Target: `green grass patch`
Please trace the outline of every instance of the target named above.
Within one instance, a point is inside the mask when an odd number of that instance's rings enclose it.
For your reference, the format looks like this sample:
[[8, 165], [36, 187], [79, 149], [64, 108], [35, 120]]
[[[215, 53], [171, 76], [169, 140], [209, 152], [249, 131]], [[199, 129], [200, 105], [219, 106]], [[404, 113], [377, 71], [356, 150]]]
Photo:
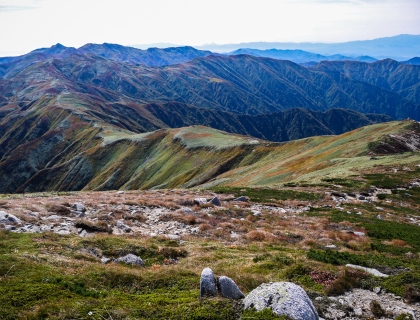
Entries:
[[249, 188], [227, 187], [217, 187], [212, 190], [217, 193], [232, 194], [238, 197], [241, 196], [245, 196], [249, 197], [251, 201], [255, 202], [264, 203], [274, 203], [280, 200], [296, 200], [311, 201], [320, 199], [322, 196], [316, 193], [302, 192], [293, 190], [289, 190], [285, 189], [283, 190], [264, 188]]

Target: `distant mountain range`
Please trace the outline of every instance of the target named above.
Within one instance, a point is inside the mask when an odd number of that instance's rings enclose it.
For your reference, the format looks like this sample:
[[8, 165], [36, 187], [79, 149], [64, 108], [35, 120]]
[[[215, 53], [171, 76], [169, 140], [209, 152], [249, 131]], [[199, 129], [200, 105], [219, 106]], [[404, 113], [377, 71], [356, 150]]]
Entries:
[[[242, 54], [234, 55], [215, 55], [188, 47], [142, 50], [107, 44], [99, 45], [87, 45], [77, 49], [59, 45], [34, 51], [24, 56], [0, 58], [0, 192], [16, 192], [44, 190], [78, 190], [82, 188], [101, 189], [118, 188], [131, 180], [129, 188], [160, 186], [167, 179], [176, 179], [167, 186], [196, 185], [234, 166], [241, 158], [241, 146], [226, 153], [226, 163], [218, 159], [221, 167], [211, 174], [200, 180], [193, 169], [184, 170], [179, 181], [167, 167], [162, 178], [156, 167], [147, 165], [149, 159], [171, 163], [192, 154], [181, 147], [185, 141], [198, 135], [202, 154], [212, 153], [205, 144], [212, 145], [213, 132], [207, 136], [206, 130], [182, 129], [183, 135], [165, 129], [197, 125], [202, 125], [248, 137], [225, 136], [217, 142], [222, 149], [225, 139], [235, 146], [237, 141], [256, 140], [285, 141], [319, 135], [334, 135], [375, 123], [410, 117], [420, 121], [420, 66], [410, 65], [387, 59], [370, 63], [355, 61], [322, 61], [309, 68], [289, 61]], [[142, 173], [135, 168], [141, 161]], [[193, 149], [197, 146], [194, 141], [188, 148]], [[170, 158], [175, 152], [178, 158]], [[152, 179], [147, 184], [143, 179]]]
[[242, 48], [229, 53], [231, 55], [246, 54], [259, 57], [265, 57], [283, 60], [288, 60], [297, 63], [302, 64], [313, 65], [318, 62], [325, 61], [338, 61], [347, 60], [365, 62], [374, 62], [378, 60], [368, 56], [350, 57], [338, 54], [327, 56], [301, 50], [289, 50], [269, 49], [265, 50]]
[[222, 45], [212, 44], [200, 46], [196, 46], [197, 49], [206, 50], [223, 53], [231, 52], [243, 48], [249, 48], [262, 50], [273, 49], [291, 50], [295, 49], [308, 51], [327, 56], [338, 54], [352, 57], [363, 56], [370, 56], [379, 59], [391, 58], [398, 61], [404, 61], [414, 57], [419, 56], [420, 50], [420, 35], [397, 35], [397, 36], [381, 38], [370, 40], [353, 41], [340, 43], [317, 43], [305, 42], [301, 43], [287, 42], [258, 42], [231, 44], [224, 44]]
[[106, 43], [102, 44], [87, 44], [77, 49], [72, 47], [66, 47], [60, 44], [57, 44], [49, 48], [45, 48], [37, 49], [25, 55], [16, 57], [6, 57], [0, 58], [0, 65], [15, 62], [23, 64], [27, 61], [39, 61], [48, 59], [53, 57], [62, 59], [74, 54], [85, 55], [93, 55], [105, 58], [113, 61], [131, 64], [140, 64], [150, 66], [163, 66], [186, 62], [196, 57], [202, 57], [212, 54], [211, 52], [194, 49], [193, 47], [174, 47], [161, 49], [155, 48], [150, 48], [146, 50], [142, 50], [135, 48], [122, 46], [117, 44], [111, 44]]
[[[65, 49], [62, 57], [56, 53], [56, 48], [52, 48], [54, 53], [49, 55], [44, 52], [34, 52], [7, 63], [0, 64], [1, 85], [0, 90], [0, 105], [34, 103], [40, 98], [46, 95], [58, 96], [69, 93], [81, 97], [86, 100], [101, 99], [106, 103], [139, 104], [178, 102], [197, 107], [243, 114], [266, 114], [294, 108], [304, 108], [316, 111], [325, 111], [332, 108], [342, 108], [363, 113], [385, 114], [395, 119], [413, 118], [419, 120], [419, 87], [420, 67], [402, 64], [392, 60], [383, 60], [372, 63], [354, 62], [323, 62], [312, 68], [307, 68], [292, 62], [244, 55], [222, 56], [209, 55], [204, 57], [197, 57], [189, 62], [161, 67], [152, 67], [124, 62], [120, 62], [120, 55], [109, 53], [110, 59], [93, 54], [69, 53]], [[169, 49], [158, 49], [160, 53], [169, 51]], [[190, 52], [190, 48], [179, 49]]]

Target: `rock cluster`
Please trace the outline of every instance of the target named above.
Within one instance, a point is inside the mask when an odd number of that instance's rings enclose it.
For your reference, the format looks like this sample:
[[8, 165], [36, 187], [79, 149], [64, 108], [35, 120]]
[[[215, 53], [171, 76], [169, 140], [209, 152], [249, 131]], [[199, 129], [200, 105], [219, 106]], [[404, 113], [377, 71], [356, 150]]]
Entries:
[[225, 298], [237, 300], [245, 297], [236, 284], [230, 277], [222, 276], [216, 279], [213, 272], [210, 268], [205, 268], [202, 272], [200, 280], [200, 297], [214, 297], [218, 295]]

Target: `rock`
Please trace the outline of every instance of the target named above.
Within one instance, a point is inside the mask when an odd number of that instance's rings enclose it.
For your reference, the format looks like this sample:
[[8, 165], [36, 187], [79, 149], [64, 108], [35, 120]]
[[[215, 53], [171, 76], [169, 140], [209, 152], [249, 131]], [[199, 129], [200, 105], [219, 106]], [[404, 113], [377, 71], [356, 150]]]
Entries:
[[117, 228], [121, 229], [125, 232], [128, 233], [132, 231], [132, 229], [131, 228], [120, 221], [117, 221]]
[[125, 192], [123, 191], [117, 191], [116, 194], [125, 194]]
[[358, 236], [362, 236], [361, 237], [365, 236], [365, 233], [363, 232], [353, 231], [353, 235], [354, 234]]
[[380, 287], [374, 287], [373, 290], [374, 293], [379, 294], [381, 292], [382, 288]]
[[0, 223], [9, 224], [21, 224], [21, 220], [15, 216], [11, 214], [7, 214], [6, 212], [2, 211], [0, 211]]
[[184, 212], [182, 213], [193, 213], [194, 212], [191, 208], [185, 207], [186, 208], [182, 208], [180, 209]]
[[102, 258], [101, 259], [101, 263], [103, 264], [107, 264], [111, 262], [113, 260], [109, 258], [104, 257]]
[[225, 298], [237, 300], [245, 297], [236, 284], [231, 278], [224, 276], [222, 276], [218, 278], [218, 283], [221, 296]]
[[234, 201], [247, 202], [248, 201], [247, 197], [243, 196], [239, 197], [233, 200]]
[[346, 267], [348, 267], [364, 271], [375, 276], [380, 277], [388, 277], [388, 275], [382, 273], [377, 270], [376, 269], [359, 266], [358, 265], [346, 264]]
[[216, 206], [221, 206], [221, 203], [218, 197], [217, 196], [215, 197], [214, 198], [210, 200], [210, 204], [211, 203]]
[[200, 283], [200, 297], [208, 297], [217, 296], [218, 292], [217, 289], [216, 280], [214, 276], [213, 271], [209, 268], [204, 268], [201, 274]]
[[251, 210], [251, 211], [255, 217], [256, 216], [261, 217], [262, 215], [262, 213], [260, 211], [256, 210]]
[[325, 248], [328, 249], [337, 249], [337, 246], [335, 245], [326, 245]]
[[297, 320], [318, 320], [319, 318], [315, 308], [305, 291], [298, 285], [288, 282], [274, 282], [276, 283], [263, 284], [250, 292], [244, 300], [244, 305], [245, 309], [254, 308], [258, 311], [260, 311], [266, 308], [271, 308], [273, 312], [278, 315], [285, 315]]
[[382, 216], [381, 215], [377, 215], [377, 219], [382, 220], [383, 220]]
[[121, 257], [114, 260], [114, 262], [120, 263], [120, 262], [133, 265], [142, 266], [144, 267], [144, 263], [142, 259], [139, 257], [133, 254], [128, 254], [125, 256]]
[[207, 202], [208, 201], [204, 198], [195, 198], [194, 200], [194, 204], [199, 205], [206, 204]]
[[72, 210], [73, 209], [78, 212], [85, 212], [86, 210], [83, 204], [79, 202], [78, 203], [74, 203], [72, 206]]
[[34, 217], [38, 217], [39, 216], [39, 212], [34, 212], [30, 211], [26, 213], [27, 216]]

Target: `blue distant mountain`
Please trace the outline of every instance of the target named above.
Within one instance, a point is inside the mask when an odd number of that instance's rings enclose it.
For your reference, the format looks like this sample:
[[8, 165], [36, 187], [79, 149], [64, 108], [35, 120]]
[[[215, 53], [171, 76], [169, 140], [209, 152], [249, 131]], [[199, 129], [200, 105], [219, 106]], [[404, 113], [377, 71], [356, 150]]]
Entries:
[[401, 62], [408, 65], [420, 65], [420, 57], [415, 57], [406, 61]]
[[296, 49], [292, 50], [287, 50], [273, 49], [263, 50], [247, 48], [243, 48], [234, 51], [228, 54], [233, 55], [246, 54], [259, 57], [265, 57], [277, 59], [282, 60], [288, 60], [296, 63], [303, 64], [315, 64], [322, 61], [351, 61], [370, 62], [374, 62], [378, 60], [368, 56], [351, 57], [338, 54], [327, 56], [306, 51]]
[[220, 45], [214, 44], [199, 46], [195, 48], [202, 50], [208, 50], [216, 52], [222, 52], [226, 53], [243, 48], [248, 48], [264, 50], [271, 49], [293, 50], [294, 49], [302, 50], [328, 56], [339, 53], [346, 56], [352, 56], [356, 57], [365, 55], [373, 57], [377, 59], [391, 58], [400, 61], [404, 61], [414, 57], [419, 56], [420, 50], [420, 35], [397, 35], [397, 36], [367, 40], [355, 41], [339, 43], [314, 43], [306, 42], [302, 43], [284, 42], [254, 42], [234, 44], [228, 44]]

